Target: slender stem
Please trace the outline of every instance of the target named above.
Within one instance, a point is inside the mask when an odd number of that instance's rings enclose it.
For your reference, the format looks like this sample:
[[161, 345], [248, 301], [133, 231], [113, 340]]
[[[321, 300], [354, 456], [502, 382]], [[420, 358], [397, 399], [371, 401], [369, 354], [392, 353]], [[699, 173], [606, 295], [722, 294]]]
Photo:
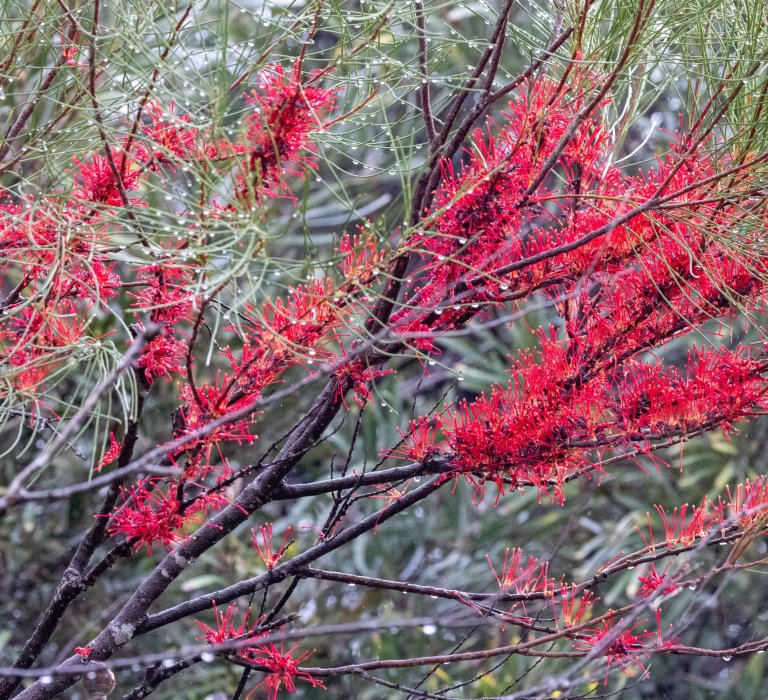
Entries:
[[414, 4], [416, 19], [419, 52], [420, 76], [421, 83], [420, 87], [421, 107], [422, 115], [430, 148], [434, 148], [437, 139], [431, 101], [429, 80], [430, 76], [428, 61], [428, 48], [423, 0], [415, 0]]

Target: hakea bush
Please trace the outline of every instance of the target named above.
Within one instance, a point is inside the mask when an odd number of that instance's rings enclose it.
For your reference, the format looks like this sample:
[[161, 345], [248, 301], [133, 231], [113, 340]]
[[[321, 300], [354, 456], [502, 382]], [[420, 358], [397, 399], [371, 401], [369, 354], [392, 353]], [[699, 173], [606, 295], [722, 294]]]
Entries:
[[[470, 135], [461, 164], [437, 147], [411, 224], [380, 240], [368, 225], [338, 241], [335, 273], [309, 279], [275, 298], [237, 307], [237, 323], [211, 331], [205, 317], [221, 301], [224, 285], [211, 284], [205, 245], [193, 251], [185, 240], [153, 249], [150, 259], [132, 267], [119, 261], [114, 243], [126, 215], [146, 205], [145, 191], [153, 179], [195, 165], [229, 183], [231, 194], [213, 196], [183, 216], [191, 231], [243, 211], [268, 221], [275, 198], [294, 203], [290, 185], [313, 168], [313, 141], [333, 120], [339, 91], [328, 84], [332, 71], [306, 72], [301, 61], [264, 68], [245, 92], [241, 136], [224, 140], [197, 126], [171, 102], [147, 101], [117, 146], [73, 159], [68, 188], [34, 200], [4, 196], [0, 218], [1, 280], [9, 290], [2, 302], [3, 400], [18, 396], [48, 421], [59, 418], [53, 388], [73, 357], [103, 340], [89, 322], [116, 300], [123, 300], [133, 316], [130, 366], [143, 399], [168, 382], [178, 389], [166, 440], [135, 466], [136, 425], [109, 433], [109, 446], [93, 468], [98, 478], [132, 467], [166, 467], [170, 474], [114, 480], [91, 532], [86, 560], [109, 537], [116, 547], [91, 573], [97, 578], [123, 557], [168, 553], [112, 622], [78, 653], [77, 664], [105, 661], [135, 636], [212, 608], [216, 626], [197, 622], [212, 653], [264, 676], [247, 697], [297, 690], [297, 681], [320, 688], [335, 669], [307, 669], [309, 652], [283, 646], [273, 618], [290, 597], [292, 587], [270, 616], [248, 614], [237, 626], [234, 600], [290, 577], [324, 577], [308, 565], [446, 484], [468, 481], [479, 503], [491, 487], [493, 499], [532, 488], [553, 508], [566, 501], [566, 483], [581, 478], [601, 478], [619, 460], [636, 460], [705, 432], [734, 433], [735, 425], [768, 410], [765, 347], [691, 345], [684, 363], [666, 363], [662, 347], [696, 329], [725, 323], [742, 311], [763, 312], [767, 260], [757, 235], [735, 250], [728, 237], [747, 217], [768, 226], [768, 205], [746, 155], [716, 153], [717, 137], [699, 127], [676, 135], [670, 150], [645, 172], [627, 173], [614, 163], [615, 135], [603, 120], [610, 103], [609, 76], [573, 67], [557, 77], [540, 74], [519, 81], [505, 108]], [[519, 548], [507, 549], [492, 594], [456, 591], [336, 574], [330, 580], [446, 597], [472, 612], [525, 630], [527, 641], [498, 653], [537, 655], [537, 649], [565, 641], [567, 655], [604, 659], [607, 668], [635, 672], [655, 653], [697, 653], [663, 630], [661, 604], [702, 581], [671, 559], [722, 544], [731, 546], [719, 573], [751, 567], [745, 553], [753, 538], [765, 535], [768, 488], [761, 477], [728, 489], [727, 498], [655, 511], [660, 524], [639, 530], [641, 548], [612, 558], [582, 581], [570, 580]], [[339, 411], [364, 411], [381, 377], [399, 374], [395, 356], [410, 352], [423, 362], [440, 353], [440, 336], [503, 313], [513, 314], [534, 296], [557, 309], [559, 323], [535, 330], [536, 347], [511, 355], [507, 382], [417, 416], [383, 455], [392, 468], [332, 477], [325, 486], [289, 484], [289, 472], [321, 438]], [[277, 545], [271, 522], [251, 530], [253, 557], [263, 564], [257, 577], [151, 616], [148, 607], [192, 562], [271, 500], [339, 493], [333, 512], [310, 549], [294, 555], [289, 526]], [[322, 379], [328, 382], [272, 461], [240, 467], [231, 456], [246, 453], [266, 430], [270, 395]], [[32, 665], [70, 601], [92, 583], [81, 562], [57, 593], [59, 602], [25, 647], [16, 666]], [[622, 610], [597, 611], [599, 583], [638, 566], [634, 600]], [[196, 345], [202, 331], [218, 334], [219, 370], [207, 372]], [[340, 524], [355, 501], [385, 500], [377, 513], [347, 528]], [[72, 681], [64, 674], [53, 683], [32, 685], [19, 697], [48, 697]], [[4, 495], [6, 509], [30, 496], [24, 485]], [[9, 697], [18, 681], [0, 684], [0, 697]], [[652, 607], [656, 614], [655, 629], [641, 614]], [[150, 691], [166, 678], [147, 673]], [[364, 663], [342, 673], [368, 674]], [[241, 493], [230, 487], [253, 474]]]

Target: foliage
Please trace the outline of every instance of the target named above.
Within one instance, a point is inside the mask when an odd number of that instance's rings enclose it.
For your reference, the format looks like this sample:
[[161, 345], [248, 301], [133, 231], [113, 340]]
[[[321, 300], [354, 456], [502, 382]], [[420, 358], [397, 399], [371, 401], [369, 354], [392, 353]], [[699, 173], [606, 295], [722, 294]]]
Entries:
[[[713, 687], [757, 698], [768, 636], [763, 620], [767, 482], [761, 471], [768, 368], [761, 326], [765, 295], [768, 151], [766, 38], [760, 4], [702, 0], [680, 7], [665, 0], [536, 4], [332, 2], [227, 4], [61, 3], [7, 2], [3, 22], [6, 57], [0, 72], [7, 121], [2, 144], [0, 375], [2, 586], [10, 624], [0, 634], [0, 697], [53, 698], [82, 678], [111, 668], [123, 697], [283, 696], [428, 697], [587, 697], [616, 690], [636, 696], [702, 696]], [[684, 691], [668, 686], [673, 670], [690, 678]]]

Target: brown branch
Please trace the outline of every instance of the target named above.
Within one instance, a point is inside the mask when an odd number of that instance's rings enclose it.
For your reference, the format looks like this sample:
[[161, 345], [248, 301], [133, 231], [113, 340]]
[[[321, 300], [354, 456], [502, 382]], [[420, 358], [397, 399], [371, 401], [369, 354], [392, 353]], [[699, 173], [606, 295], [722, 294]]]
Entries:
[[[440, 487], [442, 480], [438, 477], [421, 486], [381, 511], [369, 516], [333, 538], [320, 543], [301, 555], [250, 582], [242, 582], [211, 597], [203, 596], [164, 612], [148, 616], [148, 608], [192, 562], [244, 522], [249, 514], [268, 501], [275, 476], [274, 472], [265, 478], [264, 473], [240, 495], [235, 503], [221, 511], [192, 537], [188, 538], [164, 558], [161, 562], [142, 582], [117, 615], [91, 643], [91, 659], [102, 661], [108, 658], [135, 636], [211, 607], [214, 600], [220, 603], [226, 602], [233, 589], [253, 591], [292, 575], [293, 571], [336, 549], [423, 499]], [[84, 671], [80, 657], [74, 655], [58, 666], [59, 671], [51, 684], [34, 683], [17, 696], [21, 700], [50, 698], [71, 686]], [[230, 600], [245, 594], [237, 592]]]
[[414, 7], [416, 19], [419, 55], [420, 77], [420, 98], [422, 114], [430, 149], [434, 148], [437, 140], [431, 100], [429, 81], [430, 75], [428, 61], [428, 51], [423, 0], [414, 0]]

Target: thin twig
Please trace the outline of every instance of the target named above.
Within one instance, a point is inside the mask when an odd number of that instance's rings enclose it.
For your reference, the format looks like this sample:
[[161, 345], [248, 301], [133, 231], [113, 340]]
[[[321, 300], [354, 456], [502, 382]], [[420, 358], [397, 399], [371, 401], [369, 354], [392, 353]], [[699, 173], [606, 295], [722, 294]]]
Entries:
[[430, 90], [430, 75], [428, 61], [428, 48], [423, 0], [415, 0], [414, 4], [416, 19], [419, 52], [420, 78], [420, 91], [422, 115], [430, 148], [434, 148], [437, 138], [432, 110]]

